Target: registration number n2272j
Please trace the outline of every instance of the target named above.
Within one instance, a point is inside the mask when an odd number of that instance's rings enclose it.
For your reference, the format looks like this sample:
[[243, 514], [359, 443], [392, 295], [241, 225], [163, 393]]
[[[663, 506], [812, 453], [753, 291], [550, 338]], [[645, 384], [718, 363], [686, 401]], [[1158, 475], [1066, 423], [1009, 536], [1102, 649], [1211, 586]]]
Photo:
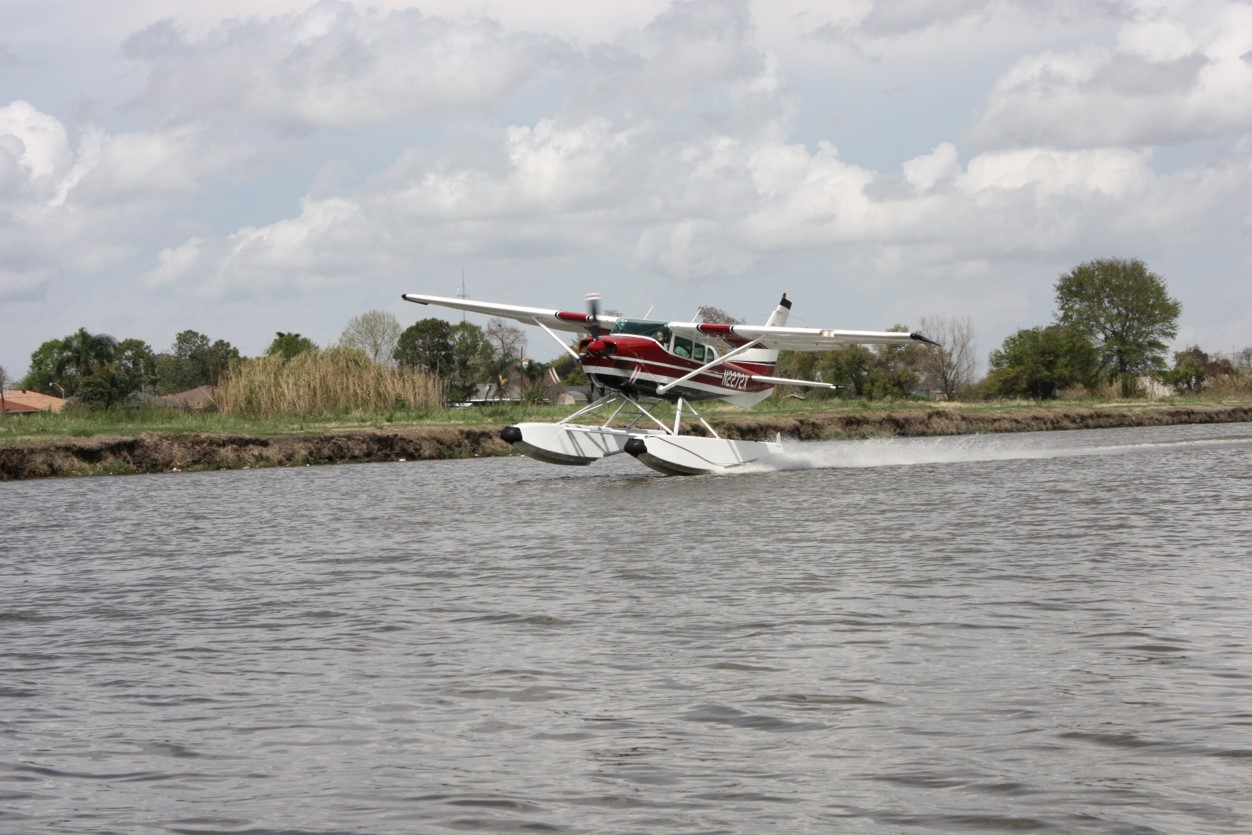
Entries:
[[723, 370], [722, 379], [722, 385], [727, 388], [742, 390], [746, 390], [748, 383], [750, 379], [750, 375], [740, 371], [732, 370]]

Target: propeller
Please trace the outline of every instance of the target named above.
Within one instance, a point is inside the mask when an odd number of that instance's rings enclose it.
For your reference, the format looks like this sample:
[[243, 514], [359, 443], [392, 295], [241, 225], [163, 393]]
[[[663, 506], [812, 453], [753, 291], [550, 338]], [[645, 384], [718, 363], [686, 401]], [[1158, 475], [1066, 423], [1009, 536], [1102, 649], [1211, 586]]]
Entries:
[[593, 339], [597, 339], [602, 335], [603, 331], [599, 321], [599, 303], [601, 296], [597, 293], [588, 293], [586, 299], [588, 303], [589, 317], [589, 325], [588, 329]]
[[[588, 329], [591, 339], [589, 346], [597, 343], [604, 332], [599, 320], [599, 304], [601, 297], [599, 293], [587, 293], [586, 298], [588, 306]], [[589, 401], [595, 400], [596, 385], [592, 378], [592, 375], [588, 374], [589, 394]], [[602, 394], [604, 390], [601, 385], [600, 389]]]

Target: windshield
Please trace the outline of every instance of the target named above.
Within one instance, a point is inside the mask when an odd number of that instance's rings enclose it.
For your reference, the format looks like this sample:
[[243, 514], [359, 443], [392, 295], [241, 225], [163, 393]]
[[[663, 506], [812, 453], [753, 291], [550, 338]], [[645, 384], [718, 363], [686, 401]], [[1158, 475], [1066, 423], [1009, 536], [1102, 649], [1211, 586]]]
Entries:
[[624, 318], [620, 318], [615, 321], [611, 334], [624, 334], [657, 337], [659, 332], [666, 328], [666, 322], [643, 320], [636, 320]]

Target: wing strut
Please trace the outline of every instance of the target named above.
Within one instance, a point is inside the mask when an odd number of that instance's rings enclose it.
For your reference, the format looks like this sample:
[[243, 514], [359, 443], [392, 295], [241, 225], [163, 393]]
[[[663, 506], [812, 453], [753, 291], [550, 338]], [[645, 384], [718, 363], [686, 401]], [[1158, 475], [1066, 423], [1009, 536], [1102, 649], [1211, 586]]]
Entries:
[[547, 334], [560, 344], [563, 349], [577, 360], [580, 360], [579, 355], [563, 340], [553, 331], [536, 318], [530, 320], [536, 325], [543, 329]]
[[751, 375], [752, 381], [767, 383], [773, 385], [789, 385], [819, 388], [838, 389], [839, 386], [832, 384], [823, 382], [813, 381], [757, 375]]

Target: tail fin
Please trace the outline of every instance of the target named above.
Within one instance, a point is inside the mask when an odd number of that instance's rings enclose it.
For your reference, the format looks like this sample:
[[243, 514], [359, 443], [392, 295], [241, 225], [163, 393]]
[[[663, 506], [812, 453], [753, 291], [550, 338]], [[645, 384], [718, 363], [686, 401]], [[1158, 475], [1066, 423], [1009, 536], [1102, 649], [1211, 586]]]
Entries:
[[784, 292], [780, 301], [767, 320], [765, 324], [768, 326], [784, 326], [787, 322], [792, 304]]
[[[772, 376], [778, 355], [777, 349], [753, 348], [735, 358], [734, 362], [746, 365], [752, 364], [757, 366], [757, 372], [763, 376]], [[784, 292], [776, 307], [765, 322], [766, 326], [782, 327], [787, 323], [792, 304]], [[747, 408], [767, 398], [772, 392], [772, 388], [763, 391], [726, 398], [727, 402]]]
[[[778, 351], [766, 349], [752, 349], [740, 356], [737, 361], [745, 363], [759, 363], [768, 365], [772, 367], [777, 359]], [[766, 326], [784, 326], [787, 322], [792, 304], [784, 293], [775, 309], [773, 310], [765, 323]], [[772, 374], [772, 371], [766, 373]]]

